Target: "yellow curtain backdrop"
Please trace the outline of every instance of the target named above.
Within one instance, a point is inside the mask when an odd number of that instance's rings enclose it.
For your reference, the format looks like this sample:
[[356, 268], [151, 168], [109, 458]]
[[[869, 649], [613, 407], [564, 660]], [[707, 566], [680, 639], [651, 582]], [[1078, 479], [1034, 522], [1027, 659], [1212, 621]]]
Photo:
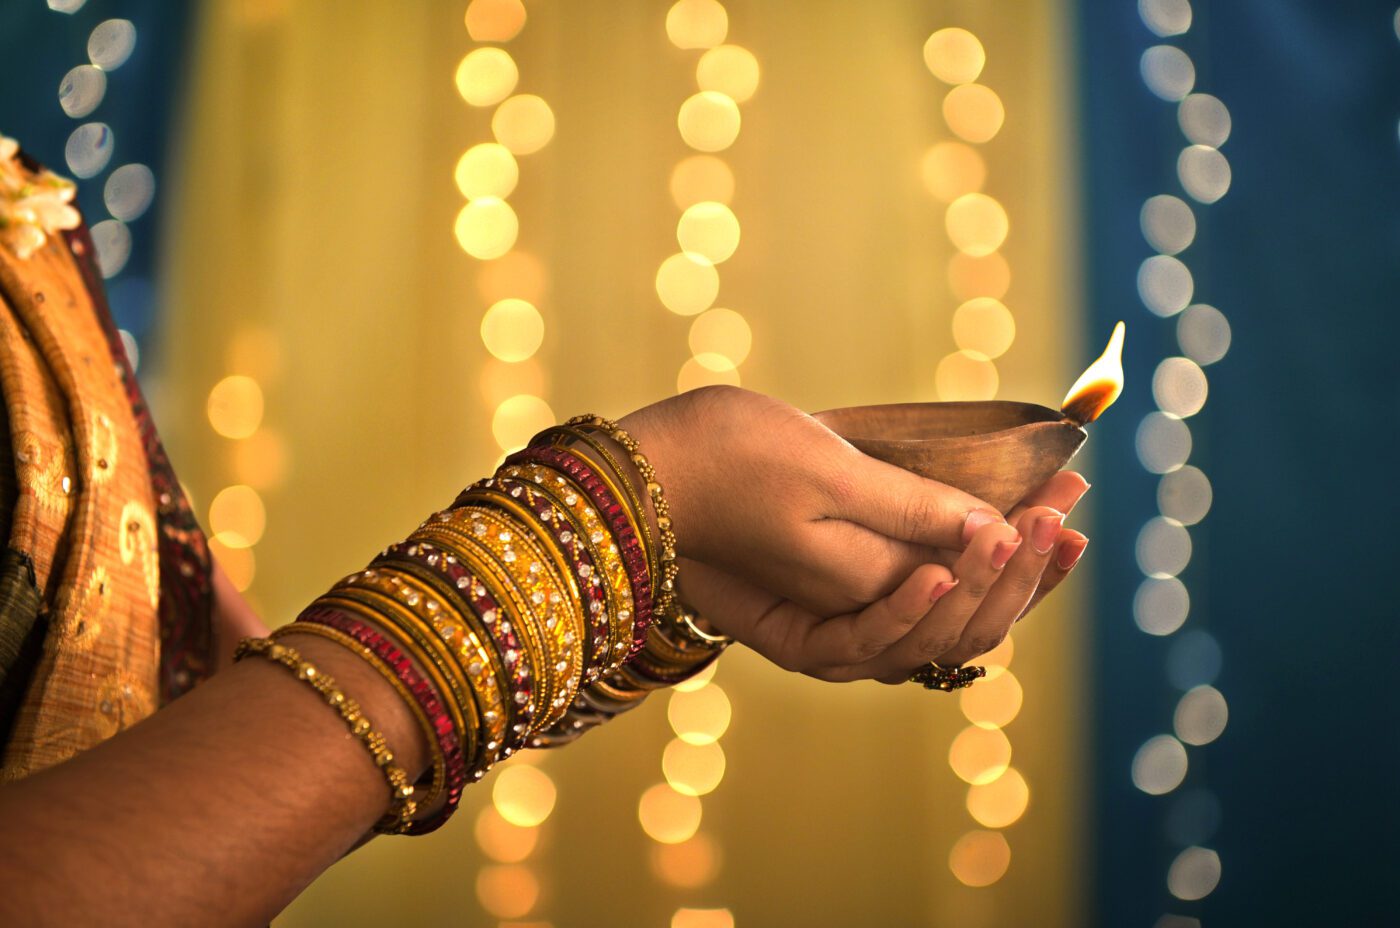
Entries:
[[[496, 406], [514, 393], [541, 396], [558, 418], [586, 409], [616, 414], [675, 392], [692, 322], [662, 307], [654, 283], [661, 262], [678, 251], [671, 171], [693, 152], [677, 132], [677, 108], [696, 92], [697, 51], [667, 40], [667, 3], [528, 1], [525, 27], [506, 43], [476, 42], [463, 25], [468, 1], [208, 0], [196, 37], [165, 264], [166, 332], [155, 358], [153, 394], [175, 460], [234, 575], [274, 625], [495, 464], [513, 421]], [[834, 686], [787, 674], [736, 648], [693, 708], [712, 724], [722, 690], [733, 716], [719, 743], [726, 765], [719, 786], [701, 798], [698, 837], [670, 846], [651, 839], [639, 823], [638, 800], [663, 779], [662, 752], [674, 737], [665, 695], [565, 751], [513, 759], [472, 791], [452, 825], [428, 839], [380, 839], [333, 868], [279, 919], [279, 925], [488, 924], [739, 926], [887, 924], [1074, 925], [1081, 923], [1082, 795], [1081, 577], [1015, 634], [1014, 659], [991, 708], [908, 687]], [[729, 204], [743, 229], [738, 251], [719, 267], [719, 305], [741, 314], [753, 336], [737, 379], [808, 409], [985, 391], [994, 364], [997, 396], [1055, 403], [1079, 362], [1063, 3], [729, 2], [726, 41], [752, 51], [763, 75], [732, 147], [718, 153], [736, 179]], [[492, 137], [492, 106], [469, 107], [453, 81], [464, 54], [495, 43], [519, 66], [518, 94], [538, 94], [554, 112], [555, 134], [537, 153], [518, 155], [520, 183], [507, 199], [521, 226], [514, 252], [489, 263], [465, 255], [453, 232], [464, 200], [453, 181], [459, 155]], [[965, 151], [931, 146], [985, 133], [986, 99], [957, 99], [923, 61], [925, 39], [951, 25], [974, 32], [988, 55], [979, 80], [1005, 104], [1005, 126], [969, 146], [986, 167], [981, 189], [1003, 207], [1011, 229], [995, 258], [960, 259], [948, 236], [967, 232], [925, 185], [977, 174]], [[1016, 340], [995, 362], [955, 352], [953, 314], [967, 297], [998, 294], [1006, 267]], [[481, 342], [482, 313], [501, 296], [527, 296], [544, 322], [543, 346], [529, 361], [494, 360]], [[1006, 321], [984, 302], [962, 316], [959, 340], [1004, 337]], [[995, 207], [973, 198], [969, 233], [999, 243]], [[477, 1], [506, 19], [479, 18], [477, 36], [509, 27], [511, 4]], [[687, 833], [684, 804], [678, 824], [652, 808], [652, 830]], [[971, 787], [949, 766], [952, 758], [989, 786]], [[702, 32], [708, 0], [687, 0]]]

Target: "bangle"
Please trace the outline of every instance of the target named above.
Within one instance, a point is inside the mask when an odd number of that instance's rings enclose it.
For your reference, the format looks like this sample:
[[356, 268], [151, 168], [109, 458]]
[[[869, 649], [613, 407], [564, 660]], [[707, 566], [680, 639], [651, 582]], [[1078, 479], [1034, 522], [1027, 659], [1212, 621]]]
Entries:
[[[337, 629], [310, 622], [299, 621], [275, 629], [268, 636], [270, 640], [281, 642], [288, 636], [304, 634], [325, 638], [350, 651], [370, 665], [390, 684], [413, 713], [432, 750], [431, 780], [425, 794], [420, 795], [419, 785], [415, 783], [415, 804], [420, 808], [430, 807], [444, 790], [446, 779], [446, 753], [438, 739], [436, 728], [411, 690], [400, 678], [396, 671], [379, 658], [373, 651]], [[406, 822], [403, 827], [393, 829], [396, 834], [408, 828]]]
[[601, 567], [602, 581], [611, 601], [604, 623], [595, 628], [595, 637], [600, 630], [606, 637], [599, 647], [601, 666], [595, 669], [594, 679], [613, 672], [627, 657], [634, 639], [635, 601], [632, 580], [618, 544], [612, 537], [609, 528], [585, 494], [564, 476], [541, 464], [505, 465], [498, 473], [506, 479], [523, 483], [530, 492], [553, 502], [573, 523], [574, 541], [583, 543], [592, 554], [595, 571], [589, 581], [598, 581], [597, 572]]
[[403, 769], [393, 763], [394, 756], [385, 739], [364, 715], [358, 703], [340, 690], [332, 677], [322, 673], [310, 662], [303, 660], [296, 649], [265, 638], [245, 638], [239, 643], [234, 656], [235, 662], [251, 655], [261, 657], [283, 666], [298, 679], [312, 686], [343, 719], [353, 736], [366, 747], [374, 764], [382, 771], [390, 790], [390, 803], [388, 811], [374, 827], [377, 832], [386, 832], [400, 828], [408, 822], [416, 812], [416, 805], [412, 798], [414, 789]]
[[[590, 427], [604, 431], [628, 452], [634, 465], [645, 482], [646, 490], [655, 509], [660, 538], [660, 550], [658, 561], [660, 591], [656, 596], [654, 607], [657, 614], [664, 614], [672, 608], [675, 596], [675, 586], [678, 573], [676, 541], [668, 504], [654, 468], [641, 451], [638, 442], [616, 422], [594, 415], [582, 415], [568, 420], [565, 426]], [[644, 512], [639, 516], [645, 518]]]
[[636, 654], [645, 645], [645, 632], [654, 615], [653, 584], [645, 553], [622, 506], [593, 471], [582, 459], [563, 449], [551, 446], [532, 446], [507, 457], [506, 464], [525, 465], [536, 464], [555, 470], [566, 476], [582, 490], [609, 527], [616, 542], [634, 592], [633, 640], [624, 657]]
[[436, 744], [433, 761], [433, 779], [427, 795], [415, 801], [419, 810], [430, 809], [440, 794], [445, 797], [443, 805], [430, 819], [414, 821], [401, 831], [407, 834], [426, 834], [441, 826], [456, 811], [467, 777], [461, 738], [436, 691], [414, 665], [413, 659], [386, 636], [356, 617], [338, 610], [314, 606], [301, 614], [296, 622], [272, 633], [273, 639], [298, 631], [312, 633], [336, 642], [360, 655], [379, 670], [410, 704], [424, 729], [430, 745]]

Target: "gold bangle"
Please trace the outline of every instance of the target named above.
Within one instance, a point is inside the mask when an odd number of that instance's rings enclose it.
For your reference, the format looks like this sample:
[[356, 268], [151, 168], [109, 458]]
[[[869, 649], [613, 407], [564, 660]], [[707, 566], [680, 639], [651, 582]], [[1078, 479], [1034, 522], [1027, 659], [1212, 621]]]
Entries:
[[416, 813], [416, 804], [413, 799], [414, 789], [403, 769], [393, 763], [394, 756], [385, 739], [365, 716], [357, 702], [339, 689], [334, 679], [318, 670], [311, 662], [304, 660], [295, 648], [277, 643], [267, 638], [245, 638], [239, 643], [234, 656], [235, 662], [252, 655], [280, 664], [297, 678], [313, 687], [342, 718], [353, 736], [366, 747], [374, 764], [382, 771], [390, 790], [389, 810], [374, 827], [377, 832], [386, 832], [405, 826]]
[[504, 475], [533, 483], [543, 494], [554, 500], [572, 517], [592, 555], [596, 567], [600, 567], [612, 600], [608, 657], [599, 672], [600, 677], [612, 673], [626, 660], [633, 641], [635, 614], [635, 597], [626, 566], [608, 527], [593, 507], [586, 494], [563, 475], [541, 465], [506, 465], [500, 472]]
[[[437, 637], [431, 628], [422, 628], [419, 618], [388, 594], [366, 586], [350, 585], [358, 574], [348, 578], [319, 599], [334, 605], [348, 603], [359, 609], [371, 610], [414, 644], [421, 664], [432, 671], [434, 685], [446, 685], [445, 691], [452, 698], [446, 699], [455, 724], [461, 725], [471, 751], [464, 751], [473, 779], [479, 779], [486, 772], [479, 756], [492, 735], [484, 714], [486, 710], [486, 699], [471, 685], [446, 644]], [[360, 573], [378, 573], [378, 568], [370, 568]]]
[[678, 574], [676, 537], [673, 530], [669, 507], [655, 470], [640, 449], [638, 442], [617, 423], [595, 415], [584, 415], [572, 418], [565, 423], [569, 428], [586, 426], [603, 430], [628, 452], [635, 467], [645, 482], [647, 493], [655, 509], [660, 539], [659, 572], [654, 610], [656, 616], [664, 615], [673, 607]]
[[[610, 603], [592, 600], [591, 590], [602, 590], [604, 599], [613, 600], [613, 589], [603, 581], [605, 566], [595, 555], [594, 544], [590, 544], [596, 531], [599, 542], [607, 537], [597, 529], [587, 531], [574, 522], [569, 510], [534, 483], [522, 477], [503, 477], [516, 484], [508, 490], [501, 486], [498, 477], [477, 486], [464, 495], [468, 502], [477, 499], [502, 505], [525, 521], [540, 526], [539, 538], [553, 559], [559, 573], [564, 578], [585, 622], [583, 634], [583, 672], [580, 686], [586, 686], [600, 675], [611, 653], [610, 643], [613, 637]], [[546, 507], [549, 516], [543, 515], [533, 508], [537, 499]], [[569, 557], [578, 565], [577, 581], [584, 583], [589, 595], [576, 584], [575, 568]], [[583, 556], [588, 556], [589, 564], [580, 563]], [[618, 567], [626, 572], [618, 555]], [[557, 532], [551, 529], [552, 524], [559, 526]]]
[[514, 579], [466, 527], [457, 524], [453, 517], [432, 521], [421, 527], [411, 536], [411, 540], [420, 544], [426, 541], [452, 553], [471, 573], [496, 602], [502, 614], [496, 621], [508, 624], [521, 644], [516, 659], [530, 668], [530, 692], [514, 691], [506, 698], [509, 705], [520, 709], [529, 719], [527, 732], [516, 732], [526, 738], [537, 726], [550, 692], [545, 688], [552, 683], [552, 675], [544, 672], [550, 658], [540, 629], [536, 627], [535, 617], [527, 608]]
[[419, 809], [428, 810], [442, 793], [446, 783], [446, 762], [432, 722], [408, 688], [395, 672], [371, 649], [338, 629], [312, 622], [293, 622], [272, 631], [268, 637], [275, 642], [297, 634], [307, 634], [327, 639], [350, 651], [370, 665], [392, 686], [413, 714], [425, 736], [432, 759], [432, 779], [426, 793], [419, 797], [415, 783], [415, 803]]
[[[472, 533], [476, 535], [476, 525], [484, 522], [489, 528], [479, 538], [514, 579], [548, 644], [548, 669], [552, 684], [551, 696], [538, 728], [547, 728], [563, 715], [581, 684], [583, 657], [582, 635], [586, 634], [585, 623], [579, 599], [568, 595], [561, 579], [554, 576], [548, 557], [539, 548], [538, 541], [528, 530], [497, 510], [480, 506], [466, 506], [458, 510], [473, 522]], [[518, 544], [527, 560], [523, 560], [511, 549], [511, 544]]]
[[454, 665], [479, 703], [483, 725], [483, 742], [480, 746], [486, 766], [497, 762], [505, 742], [506, 714], [503, 703], [505, 688], [491, 659], [493, 652], [466, 622], [465, 617], [438, 594], [422, 585], [418, 578], [393, 566], [381, 564], [347, 579], [349, 587], [373, 590], [413, 619], [413, 623], [426, 632], [425, 637], [447, 651], [450, 665]]
[[625, 499], [632, 505], [622, 507], [633, 528], [644, 541], [649, 565], [653, 576], [659, 576], [661, 570], [659, 549], [651, 531], [646, 506], [624, 468], [602, 442], [595, 439], [587, 427], [575, 427], [563, 426], [550, 430], [567, 444], [582, 443], [594, 452], [605, 466], [600, 467], [597, 460], [592, 460], [593, 470], [606, 485], [615, 499]]

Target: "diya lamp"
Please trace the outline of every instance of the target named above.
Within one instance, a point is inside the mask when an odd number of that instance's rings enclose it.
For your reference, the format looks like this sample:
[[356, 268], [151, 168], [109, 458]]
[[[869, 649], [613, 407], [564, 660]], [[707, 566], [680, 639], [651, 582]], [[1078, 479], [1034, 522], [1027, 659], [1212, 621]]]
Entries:
[[1119, 321], [1103, 354], [1073, 383], [1059, 411], [1031, 403], [997, 401], [908, 403], [840, 408], [816, 414], [817, 419], [866, 454], [962, 490], [990, 503], [1004, 514], [1071, 461], [1088, 437], [1085, 428], [1116, 400], [1123, 387], [1121, 356], [1125, 326]]

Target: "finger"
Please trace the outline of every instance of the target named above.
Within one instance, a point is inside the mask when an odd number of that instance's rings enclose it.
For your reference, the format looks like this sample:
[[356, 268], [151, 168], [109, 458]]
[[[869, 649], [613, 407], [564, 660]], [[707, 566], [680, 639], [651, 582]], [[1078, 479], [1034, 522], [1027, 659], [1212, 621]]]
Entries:
[[935, 659], [942, 666], [958, 666], [996, 647], [1005, 637], [1015, 622], [1024, 612], [1035, 593], [1058, 540], [1064, 517], [1063, 513], [1049, 507], [1037, 506], [1027, 510], [1016, 525], [1026, 542], [1019, 547], [964, 628], [958, 644]]
[[1009, 525], [995, 524], [981, 528], [951, 570], [959, 582], [930, 609], [907, 635], [880, 655], [857, 668], [861, 676], [879, 679], [904, 679], [916, 668], [944, 654], [957, 645], [965, 628], [1022, 542], [1018, 533]]
[[808, 543], [803, 548], [803, 570], [809, 564], [831, 565], [802, 585], [803, 589], [790, 597], [823, 617], [858, 611], [891, 594], [923, 565], [940, 562], [938, 549], [890, 538], [859, 524], [841, 519], [824, 519], [811, 526]]
[[1082, 498], [1091, 486], [1080, 473], [1072, 471], [1062, 471], [1055, 474], [1014, 507], [1007, 515], [1008, 521], [1015, 524], [1026, 509], [1035, 506], [1048, 506], [1068, 515]]
[[857, 523], [891, 538], [933, 547], [964, 549], [980, 526], [1004, 520], [1000, 512], [988, 503], [948, 485], [921, 477], [903, 469], [852, 450], [844, 462], [849, 471], [842, 490], [833, 496], [833, 516]]
[[802, 649], [807, 659], [821, 678], [836, 681], [860, 679], [862, 675], [850, 673], [850, 668], [869, 661], [903, 638], [939, 599], [958, 584], [950, 570], [942, 565], [926, 564], [916, 569], [892, 593], [857, 612], [824, 620], [810, 627]]
[[1071, 530], [1064, 530], [1042, 577], [1041, 582], [1030, 602], [1022, 613], [1020, 618], [1024, 618], [1032, 610], [1067, 577], [1081, 558], [1089, 542], [1088, 538], [1081, 533]]

